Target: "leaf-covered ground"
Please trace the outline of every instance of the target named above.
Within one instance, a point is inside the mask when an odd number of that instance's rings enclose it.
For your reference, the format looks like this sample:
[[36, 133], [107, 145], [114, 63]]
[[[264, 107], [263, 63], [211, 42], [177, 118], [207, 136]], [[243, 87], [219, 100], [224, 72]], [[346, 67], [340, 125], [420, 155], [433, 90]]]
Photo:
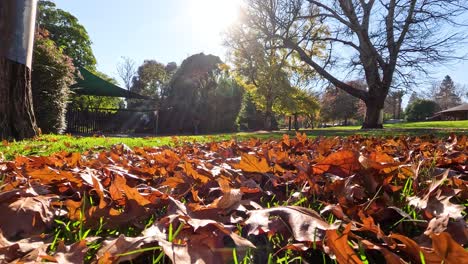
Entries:
[[94, 150], [83, 153], [62, 153], [44, 157], [18, 157], [14, 160], [1, 162], [0, 169], [2, 182], [0, 196], [0, 263], [17, 263], [55, 262], [62, 263], [164, 263], [334, 263], [467, 263], [468, 230], [467, 225], [468, 183], [468, 138], [464, 136], [445, 138], [423, 137], [368, 138], [359, 136], [310, 139], [298, 133], [293, 139], [286, 136], [279, 140], [188, 144], [171, 147], [138, 147], [131, 149], [124, 145], [117, 145], [107, 151]]

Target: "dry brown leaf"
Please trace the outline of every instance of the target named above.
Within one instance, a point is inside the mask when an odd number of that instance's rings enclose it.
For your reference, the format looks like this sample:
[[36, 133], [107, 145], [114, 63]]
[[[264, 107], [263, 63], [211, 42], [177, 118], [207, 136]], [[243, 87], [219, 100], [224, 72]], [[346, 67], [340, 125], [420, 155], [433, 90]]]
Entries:
[[15, 242], [11, 242], [6, 239], [0, 231], [0, 263], [9, 263], [13, 261], [18, 259], [24, 262], [40, 262], [41, 260], [40, 256], [47, 255], [46, 251], [49, 246], [49, 244], [40, 237], [24, 239]]
[[219, 198], [214, 201], [209, 207], [214, 208], [226, 209], [230, 208], [239, 203], [242, 199], [243, 194], [240, 189], [232, 189], [227, 181], [225, 180], [220, 179], [218, 182], [223, 193], [223, 195]]
[[421, 254], [423, 254], [426, 263], [441, 263], [443, 259], [434, 252], [429, 249], [423, 248], [418, 245], [415, 241], [405, 236], [398, 234], [392, 234], [388, 237], [400, 241], [404, 245], [397, 247], [402, 251], [406, 253], [410, 258], [412, 262], [417, 263], [421, 263]]
[[373, 152], [367, 157], [361, 154], [359, 157], [359, 161], [364, 168], [370, 168], [378, 170], [382, 170], [382, 172], [387, 173], [389, 173], [393, 171], [403, 164], [404, 163], [397, 162], [390, 156], [388, 154], [380, 152]]
[[181, 167], [183, 168], [187, 175], [193, 178], [194, 179], [199, 181], [203, 184], [204, 184], [208, 183], [211, 179], [210, 177], [203, 175], [198, 172], [192, 167], [191, 163], [185, 162]]
[[82, 185], [82, 181], [73, 176], [72, 172], [58, 170], [47, 166], [41, 169], [30, 170], [27, 174], [33, 179], [36, 180], [40, 181], [40, 183], [45, 184], [55, 184], [64, 182], [66, 183], [71, 182], [76, 184], [80, 187]]
[[361, 259], [358, 256], [354, 250], [349, 246], [348, 241], [348, 235], [351, 229], [351, 224], [348, 224], [342, 234], [338, 234], [337, 230], [327, 230], [326, 233], [325, 245], [330, 248], [331, 252], [336, 258], [337, 262], [342, 264], [349, 263], [354, 263], [358, 264], [362, 263]]
[[138, 192], [138, 190], [134, 188], [132, 188], [126, 184], [126, 180], [124, 177], [120, 176], [116, 176], [113, 183], [114, 184], [116, 189], [121, 191], [127, 198], [129, 200], [135, 200], [139, 205], [144, 206], [149, 204], [150, 202]]
[[[166, 232], [162, 224], [157, 224], [152, 226], [142, 233], [147, 237], [157, 240], [159, 244], [163, 249], [167, 257], [169, 257], [173, 263], [205, 263], [209, 264], [222, 263], [230, 263], [232, 260], [232, 249], [226, 247], [224, 243], [226, 236], [229, 236], [237, 246], [238, 254], [244, 253], [246, 247], [254, 247], [252, 243], [247, 240], [228, 230], [221, 224], [214, 221], [208, 220], [192, 219], [188, 217], [183, 217], [178, 219], [189, 224], [190, 228], [184, 228], [184, 231], [179, 234], [176, 240], [182, 243], [172, 243], [166, 240]], [[169, 218], [177, 219], [177, 216]], [[242, 258], [241, 254], [238, 258]]]
[[456, 242], [451, 238], [450, 234], [445, 232], [438, 234], [431, 234], [433, 248], [435, 252], [441, 259], [443, 263], [452, 264], [464, 264], [468, 263], [468, 252]]
[[385, 259], [386, 263], [387, 264], [402, 264], [406, 263], [403, 259], [396, 254], [386, 248], [382, 246], [379, 246], [370, 241], [366, 240], [360, 240], [360, 241], [365, 248], [369, 250], [376, 250], [380, 252], [381, 252]]
[[407, 197], [409, 204], [418, 208], [425, 210], [426, 214], [432, 217], [444, 216], [446, 215], [454, 219], [463, 219], [463, 214], [461, 213], [465, 210], [465, 206], [451, 203], [450, 200], [456, 194], [452, 195], [443, 195], [440, 190], [428, 196], [427, 195], [423, 198], [415, 196], [411, 197]]
[[6, 238], [12, 238], [17, 237], [26, 238], [43, 233], [46, 230], [52, 226], [54, 216], [53, 209], [51, 205], [51, 200], [54, 197], [46, 196], [37, 196], [33, 197], [20, 197], [8, 203], [0, 203], [0, 210], [5, 217], [0, 217], [0, 230], [2, 230], [3, 234]]
[[102, 246], [99, 250], [96, 255], [98, 263], [103, 263], [106, 261], [110, 260], [114, 263], [121, 263], [126, 261], [130, 261], [138, 257], [142, 253], [128, 254], [124, 254], [138, 249], [139, 249], [145, 244], [149, 243], [150, 241], [147, 236], [135, 237], [128, 237], [121, 235], [117, 238], [103, 241]]
[[64, 264], [68, 264], [83, 263], [84, 261], [85, 256], [88, 250], [86, 239], [81, 241], [77, 242], [69, 246], [66, 246], [63, 241], [59, 242], [59, 244], [56, 252], [53, 256], [57, 263]]
[[[249, 217], [245, 222], [249, 234], [259, 234], [263, 232], [270, 232], [274, 233], [278, 230], [284, 228], [284, 225], [287, 225], [287, 230], [291, 231], [294, 238], [298, 241], [303, 242], [307, 241], [312, 242], [320, 241], [323, 239], [326, 230], [332, 230], [337, 229], [338, 225], [331, 225], [324, 221], [318, 213], [310, 209], [294, 206], [286, 206], [282, 207], [275, 207], [268, 209], [254, 210], [249, 212]], [[280, 218], [280, 221], [271, 221], [275, 217]]]
[[324, 159], [320, 161], [315, 165], [313, 167], [313, 174], [322, 174], [327, 172], [336, 175], [343, 177], [349, 176], [354, 172], [355, 172], [361, 168], [359, 161], [359, 156], [356, 152], [348, 150], [344, 150], [336, 152], [331, 154]]

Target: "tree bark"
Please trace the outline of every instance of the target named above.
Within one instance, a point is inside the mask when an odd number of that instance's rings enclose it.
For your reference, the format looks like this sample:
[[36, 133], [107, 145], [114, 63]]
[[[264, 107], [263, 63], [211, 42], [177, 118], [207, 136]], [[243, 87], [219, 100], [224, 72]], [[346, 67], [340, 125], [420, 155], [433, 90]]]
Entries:
[[366, 113], [364, 122], [362, 126], [362, 129], [383, 129], [383, 111], [384, 105], [383, 101], [379, 102], [375, 100], [369, 100], [365, 102], [366, 104]]
[[265, 130], [270, 131], [272, 130], [272, 120], [273, 116], [272, 109], [272, 102], [267, 102], [265, 114], [264, 127]]
[[294, 125], [295, 131], [298, 131], [299, 130], [298, 115], [299, 114], [294, 114]]
[[270, 112], [266, 112], [265, 117], [265, 122], [264, 124], [265, 130], [270, 131], [272, 130], [272, 113]]
[[290, 114], [289, 118], [288, 131], [291, 131], [292, 127], [292, 117]]
[[36, 136], [38, 134], [39, 130], [36, 124], [33, 108], [32, 100], [31, 79], [31, 71], [27, 66], [10, 60], [4, 57], [0, 57], [0, 139], [14, 139], [19, 140]]

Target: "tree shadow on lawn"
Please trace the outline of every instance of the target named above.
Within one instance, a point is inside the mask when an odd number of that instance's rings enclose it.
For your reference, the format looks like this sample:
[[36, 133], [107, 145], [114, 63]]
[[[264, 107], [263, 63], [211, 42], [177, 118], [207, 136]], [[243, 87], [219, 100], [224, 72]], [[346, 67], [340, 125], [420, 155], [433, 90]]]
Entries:
[[[439, 128], [386, 128], [378, 130], [362, 129], [332, 129], [334, 130], [326, 129], [317, 129], [301, 130], [297, 132], [304, 133], [310, 137], [333, 137], [340, 136], [344, 137], [356, 135], [376, 137], [412, 136], [425, 136], [446, 137], [452, 134], [461, 135], [468, 135], [468, 129]], [[262, 131], [247, 133], [240, 137], [248, 137], [250, 134], [252, 137], [264, 139], [281, 137], [284, 134], [295, 135], [296, 131], [279, 130], [279, 131], [266, 132]]]

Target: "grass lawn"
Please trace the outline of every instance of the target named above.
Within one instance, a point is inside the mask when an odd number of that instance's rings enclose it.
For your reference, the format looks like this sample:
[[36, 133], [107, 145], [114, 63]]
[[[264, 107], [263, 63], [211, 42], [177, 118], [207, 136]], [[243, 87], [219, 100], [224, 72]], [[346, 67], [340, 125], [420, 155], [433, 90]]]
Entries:
[[[285, 133], [294, 134], [294, 131], [289, 131], [283, 130], [272, 132], [245, 132], [225, 134], [190, 136], [178, 136], [177, 138], [169, 136], [155, 137], [88, 137], [64, 135], [43, 135], [34, 139], [15, 142], [7, 142], [5, 141], [0, 144], [0, 160], [3, 158], [10, 160], [19, 155], [35, 155], [44, 156], [63, 151], [72, 152], [82, 152], [92, 149], [105, 149], [115, 144], [122, 143], [131, 147], [172, 145], [182, 142], [197, 142], [201, 143], [205, 142], [220, 141], [233, 139], [242, 141], [252, 138], [266, 139], [279, 138]], [[418, 136], [431, 135], [444, 137], [452, 133], [461, 134], [468, 134], [468, 120], [466, 121], [444, 121], [391, 124], [385, 125], [385, 130], [360, 130], [360, 126], [332, 127], [300, 131], [305, 133], [310, 137], [324, 136], [328, 137], [358, 135], [367, 136]]]
[[[385, 124], [384, 127], [388, 129], [457, 129], [468, 130], [468, 120], [463, 120], [461, 121], [439, 121], [417, 122], [412, 122], [392, 124]], [[322, 130], [357, 130], [361, 128], [360, 126], [338, 126], [334, 127], [325, 128]]]

